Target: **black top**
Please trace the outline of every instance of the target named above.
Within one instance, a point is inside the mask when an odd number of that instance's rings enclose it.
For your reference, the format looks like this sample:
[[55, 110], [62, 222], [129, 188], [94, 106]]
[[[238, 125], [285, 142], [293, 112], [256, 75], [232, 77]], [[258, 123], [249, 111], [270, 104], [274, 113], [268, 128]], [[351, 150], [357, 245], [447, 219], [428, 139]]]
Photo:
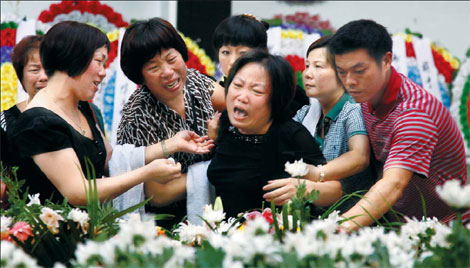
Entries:
[[42, 202], [52, 196], [51, 201], [55, 203], [62, 202], [64, 198], [51, 182], [35, 163], [32, 159], [32, 156], [43, 153], [56, 151], [67, 148], [73, 148], [80, 162], [81, 168], [86, 177], [87, 172], [85, 159], [88, 157], [93, 165], [97, 179], [101, 178], [105, 173], [106, 149], [101, 135], [95, 124], [92, 112], [87, 102], [79, 102], [79, 109], [86, 118], [92, 132], [94, 139], [90, 139], [82, 135], [77, 131], [67, 122], [55, 113], [43, 107], [37, 107], [27, 110], [19, 116], [16, 123], [7, 133], [12, 149], [18, 151], [18, 161], [14, 164], [19, 166], [18, 173], [18, 178], [26, 180], [25, 186], [29, 187], [29, 194], [40, 193], [40, 198]]
[[15, 105], [7, 110], [1, 112], [0, 117], [0, 123], [1, 129], [0, 127], [1, 137], [0, 143], [1, 153], [1, 157], [0, 159], [5, 166], [10, 166], [13, 161], [14, 163], [14, 158], [15, 152], [11, 150], [9, 146], [11, 144], [7, 140], [7, 130], [12, 128], [15, 123], [16, 123], [17, 119], [21, 114], [21, 112], [16, 105]]
[[207, 174], [209, 180], [215, 187], [217, 196], [221, 196], [226, 217], [236, 217], [238, 213], [262, 207], [263, 197], [264, 192], [262, 188], [268, 180], [291, 177], [284, 170], [286, 161], [293, 162], [302, 158], [305, 163], [316, 165], [326, 163], [319, 146], [304, 126], [290, 119], [283, 122], [273, 122], [266, 135], [244, 135], [229, 123], [227, 114], [225, 111], [221, 117], [218, 143], [215, 154], [209, 166]]

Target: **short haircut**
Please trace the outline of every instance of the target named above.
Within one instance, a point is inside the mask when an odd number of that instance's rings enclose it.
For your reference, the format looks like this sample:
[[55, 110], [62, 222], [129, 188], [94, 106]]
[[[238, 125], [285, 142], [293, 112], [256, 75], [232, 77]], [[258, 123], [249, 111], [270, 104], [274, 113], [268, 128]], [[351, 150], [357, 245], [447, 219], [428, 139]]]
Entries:
[[41, 60], [46, 73], [50, 77], [57, 71], [62, 71], [66, 73], [71, 77], [75, 77], [80, 75], [85, 72], [93, 58], [95, 51], [101, 47], [106, 46], [107, 50], [110, 51], [110, 42], [106, 35], [97, 28], [86, 24], [74, 21], [65, 21], [55, 24], [46, 34], [40, 48]]
[[324, 36], [320, 38], [315, 41], [308, 47], [306, 55], [306, 58], [308, 58], [309, 53], [313, 50], [319, 48], [325, 48], [327, 53], [326, 56], [327, 63], [333, 66], [333, 64], [331, 54], [328, 49], [328, 45], [332, 37], [332, 35], [327, 35], [329, 36]]
[[137, 84], [143, 84], [143, 79], [142, 70], [145, 63], [152, 59], [155, 55], [160, 54], [162, 49], [167, 49], [174, 48], [180, 53], [185, 62], [188, 60], [188, 51], [184, 41], [180, 35], [172, 25], [167, 20], [156, 17], [148, 20], [142, 20], [134, 23], [126, 29], [122, 42], [121, 49], [121, 67], [125, 75], [132, 81]]
[[[308, 49], [306, 55], [306, 59], [307, 59], [310, 52], [315, 49], [321, 48], [325, 48], [326, 55], [326, 59], [327, 63], [331, 66], [331, 68], [335, 69], [334, 64], [334, 60], [331, 53], [329, 49], [329, 45], [332, 38], [332, 35], [327, 35], [329, 36], [324, 36], [318, 39], [311, 44]], [[337, 72], [335, 72], [337, 81], [340, 85], [343, 85], [341, 79], [338, 77]]]
[[330, 42], [329, 48], [332, 55], [343, 54], [359, 49], [366, 49], [369, 55], [379, 63], [386, 52], [392, 51], [392, 39], [386, 28], [372, 20], [363, 20], [352, 21], [342, 26], [338, 30], [333, 36]]
[[213, 47], [218, 54], [220, 48], [225, 45], [229, 45], [236, 46], [240, 45], [252, 48], [260, 48], [267, 49], [267, 35], [266, 31], [270, 25], [265, 22], [260, 21], [253, 16], [247, 15], [238, 15], [229, 17], [223, 20], [216, 28], [213, 35]]
[[[23, 75], [24, 68], [27, 64], [30, 59], [31, 59], [32, 53], [36, 51], [39, 52], [40, 43], [42, 42], [43, 38], [42, 36], [30, 35], [23, 38], [15, 47], [11, 56], [13, 66], [16, 72], [17, 76], [23, 86]], [[26, 89], [22, 88], [26, 91]]]
[[271, 82], [271, 114], [273, 121], [284, 120], [289, 119], [287, 111], [288, 105], [294, 97], [296, 88], [295, 78], [293, 69], [291, 66], [283, 57], [269, 54], [267, 51], [260, 49], [255, 49], [243, 55], [237, 59], [230, 71], [225, 86], [225, 95], [227, 95], [230, 86], [237, 72], [241, 70], [246, 65], [250, 63], [257, 63], [264, 67], [268, 74]]

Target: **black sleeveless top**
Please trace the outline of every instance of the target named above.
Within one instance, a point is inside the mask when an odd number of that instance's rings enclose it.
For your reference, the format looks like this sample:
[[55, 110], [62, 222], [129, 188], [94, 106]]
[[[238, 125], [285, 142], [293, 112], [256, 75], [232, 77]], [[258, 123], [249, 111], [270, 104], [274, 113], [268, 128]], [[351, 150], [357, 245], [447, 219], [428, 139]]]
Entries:
[[10, 148], [17, 151], [17, 158], [14, 165], [19, 167], [18, 172], [18, 179], [22, 179], [26, 180], [25, 187], [29, 187], [29, 194], [40, 193], [40, 198], [43, 203], [45, 199], [51, 198], [51, 202], [58, 203], [62, 202], [64, 198], [33, 160], [32, 156], [44, 153], [56, 151], [67, 148], [73, 148], [79, 160], [83, 174], [87, 175], [86, 164], [86, 157], [90, 160], [93, 165], [97, 180], [105, 175], [105, 171], [106, 151], [104, 142], [94, 120], [93, 114], [89, 104], [81, 100], [79, 103], [79, 109], [85, 117], [89, 125], [93, 135], [93, 139], [83, 136], [62, 118], [55, 113], [43, 107], [35, 107], [27, 110], [19, 116], [15, 125], [7, 131], [8, 138], [10, 142]]

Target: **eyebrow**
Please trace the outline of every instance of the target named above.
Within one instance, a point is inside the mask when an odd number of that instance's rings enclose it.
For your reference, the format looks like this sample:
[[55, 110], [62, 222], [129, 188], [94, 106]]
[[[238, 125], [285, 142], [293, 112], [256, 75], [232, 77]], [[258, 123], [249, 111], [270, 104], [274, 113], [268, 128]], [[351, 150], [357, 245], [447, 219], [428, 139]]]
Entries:
[[[363, 67], [365, 64], [361, 62], [360, 62], [358, 63], [357, 63], [350, 68], [348, 69], [355, 69], [353, 68]], [[336, 69], [343, 70], [344, 70], [344, 69], [338, 66], [337, 65]]]

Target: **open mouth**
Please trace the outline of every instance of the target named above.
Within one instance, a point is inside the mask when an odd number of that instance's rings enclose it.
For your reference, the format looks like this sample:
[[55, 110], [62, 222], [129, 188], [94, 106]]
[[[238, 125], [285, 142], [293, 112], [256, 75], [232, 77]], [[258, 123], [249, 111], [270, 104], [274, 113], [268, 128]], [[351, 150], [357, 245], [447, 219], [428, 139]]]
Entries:
[[237, 107], [235, 107], [234, 110], [234, 117], [239, 120], [248, 117], [248, 112], [245, 110], [241, 108]]
[[181, 79], [176, 79], [176, 80], [168, 84], [164, 85], [164, 88], [169, 89], [174, 89], [178, 87], [180, 80]]

